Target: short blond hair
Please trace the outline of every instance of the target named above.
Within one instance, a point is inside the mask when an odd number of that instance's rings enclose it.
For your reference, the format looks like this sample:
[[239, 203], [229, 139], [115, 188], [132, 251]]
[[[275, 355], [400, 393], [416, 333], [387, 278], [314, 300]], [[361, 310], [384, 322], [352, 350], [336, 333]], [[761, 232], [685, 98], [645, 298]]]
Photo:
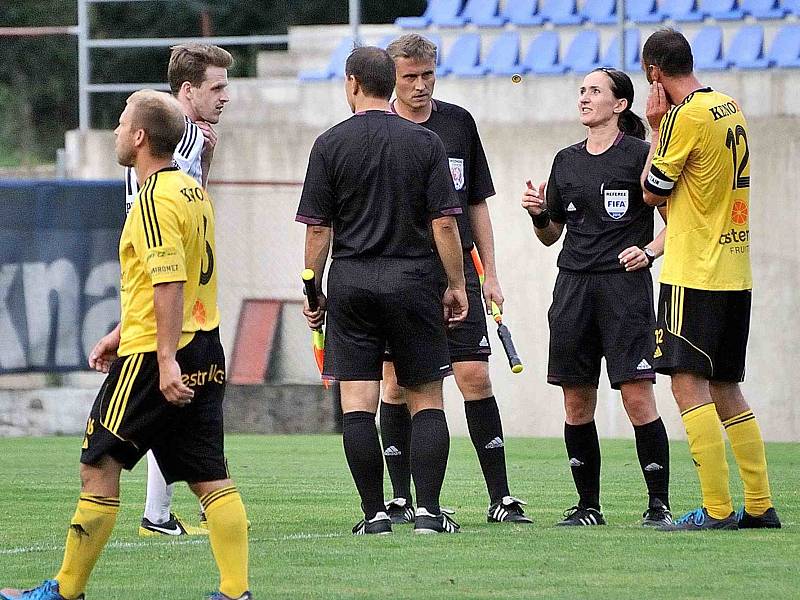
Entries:
[[172, 93], [176, 95], [184, 82], [188, 81], [193, 87], [198, 87], [205, 81], [207, 66], [213, 66], [227, 69], [232, 66], [234, 61], [232, 55], [226, 50], [218, 46], [206, 44], [191, 43], [172, 46], [168, 69], [167, 77]]
[[419, 62], [436, 61], [437, 53], [437, 46], [432, 42], [423, 36], [416, 34], [406, 34], [396, 39], [387, 46], [387, 51], [393, 60], [400, 58], [405, 58]]
[[142, 89], [129, 96], [126, 103], [131, 110], [131, 129], [143, 129], [148, 136], [151, 153], [155, 156], [161, 158], [172, 156], [185, 131], [185, 118], [181, 107], [177, 100], [168, 94], [150, 89]]

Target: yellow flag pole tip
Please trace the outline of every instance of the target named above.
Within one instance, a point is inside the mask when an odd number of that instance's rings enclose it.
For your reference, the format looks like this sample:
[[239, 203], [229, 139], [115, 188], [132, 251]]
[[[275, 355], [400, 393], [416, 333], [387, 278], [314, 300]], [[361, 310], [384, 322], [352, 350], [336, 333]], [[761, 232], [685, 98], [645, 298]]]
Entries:
[[511, 368], [513, 369], [511, 369], [513, 373], [517, 374], [522, 372], [524, 368], [523, 365], [519, 364], [521, 365], [516, 365]]
[[306, 269], [302, 270], [301, 276], [304, 281], [310, 281], [314, 279], [315, 275], [314, 271], [311, 269]]

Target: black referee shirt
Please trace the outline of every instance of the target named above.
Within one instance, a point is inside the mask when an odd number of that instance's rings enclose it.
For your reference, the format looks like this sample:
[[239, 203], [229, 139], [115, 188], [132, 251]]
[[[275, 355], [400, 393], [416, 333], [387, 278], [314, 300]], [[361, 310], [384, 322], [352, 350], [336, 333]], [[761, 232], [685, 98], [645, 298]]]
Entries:
[[460, 201], [463, 213], [457, 217], [463, 250], [470, 250], [474, 244], [468, 212], [468, 205], [478, 203], [494, 195], [495, 191], [488, 164], [475, 121], [468, 111], [456, 105], [437, 100], [432, 100], [432, 111], [428, 121], [419, 124], [436, 133], [444, 144], [448, 159], [452, 180]]
[[562, 149], [555, 157], [546, 192], [548, 209], [553, 221], [566, 224], [566, 234], [557, 265], [560, 269], [584, 272], [625, 271], [618, 258], [620, 252], [630, 246], [643, 246], [653, 240], [653, 209], [644, 203], [640, 177], [648, 156], [649, 143], [631, 136], [620, 134], [614, 144], [601, 155], [592, 155], [586, 149], [586, 141]]
[[320, 135], [312, 148], [296, 220], [307, 224], [333, 226], [332, 258], [361, 257], [387, 257], [410, 258], [431, 256], [433, 242], [428, 221], [443, 216], [460, 214], [462, 209], [453, 187], [444, 147], [440, 139], [430, 131], [390, 112], [373, 110], [357, 114]]

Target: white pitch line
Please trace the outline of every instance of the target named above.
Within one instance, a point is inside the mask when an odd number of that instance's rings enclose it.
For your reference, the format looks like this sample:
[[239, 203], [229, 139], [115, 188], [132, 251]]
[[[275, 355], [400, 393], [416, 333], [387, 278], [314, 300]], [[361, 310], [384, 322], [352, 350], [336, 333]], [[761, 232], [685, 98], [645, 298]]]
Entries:
[[[194, 539], [162, 541], [161, 542], [151, 541], [130, 542], [116, 541], [108, 543], [106, 548], [113, 549], [132, 549], [156, 546], [160, 547], [207, 544], [207, 537], [201, 539], [195, 538]], [[311, 539], [324, 539], [344, 537], [344, 534], [336, 533], [323, 534], [307, 533], [297, 533], [271, 538], [250, 538], [249, 542], [275, 542]], [[0, 549], [0, 555], [14, 555], [30, 553], [49, 552], [63, 550], [63, 545], [55, 546], [34, 545], [34, 546]]]

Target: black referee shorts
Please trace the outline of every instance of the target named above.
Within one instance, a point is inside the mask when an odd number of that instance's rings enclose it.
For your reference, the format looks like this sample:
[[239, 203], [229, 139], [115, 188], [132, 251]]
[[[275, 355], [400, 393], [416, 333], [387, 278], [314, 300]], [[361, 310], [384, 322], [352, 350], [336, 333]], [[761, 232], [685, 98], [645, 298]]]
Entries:
[[332, 261], [328, 281], [326, 348], [323, 375], [341, 381], [381, 381], [384, 352], [388, 344], [392, 351], [398, 383], [406, 388], [441, 379], [452, 372], [447, 342], [440, 291], [439, 271], [435, 268], [438, 260], [432, 257], [414, 259], [396, 258], [336, 259]]
[[[487, 325], [487, 317], [481, 287], [480, 280], [469, 252], [464, 252], [464, 268], [466, 283], [466, 290], [469, 304], [467, 318], [455, 328], [447, 330], [449, 351], [452, 362], [469, 361], [487, 361], [491, 353]], [[442, 294], [446, 288], [446, 277], [441, 264], [439, 267], [443, 284]]]
[[191, 404], [180, 408], [167, 402], [159, 390], [159, 370], [155, 352], [133, 354], [116, 360], [98, 394], [88, 419], [81, 457], [82, 464], [95, 464], [105, 455], [109, 455], [130, 471], [148, 450], [152, 449], [167, 483], [184, 480], [190, 483], [220, 480], [228, 477], [224, 454], [222, 405], [225, 387], [225, 357], [217, 331], [197, 332], [191, 342], [177, 352], [176, 358], [183, 375], [183, 382], [195, 391]]
[[608, 375], [612, 388], [618, 389], [622, 383], [640, 380], [655, 381], [653, 365], [654, 342], [651, 332], [655, 323], [651, 271], [643, 269], [634, 272], [582, 273], [560, 271], [555, 284], [552, 304], [548, 314], [550, 335], [548, 382], [555, 385], [583, 385], [598, 386], [601, 363], [601, 358], [605, 357]]
[[749, 330], [752, 294], [750, 290], [736, 291], [707, 291], [666, 284], [661, 284], [658, 308], [658, 321], [655, 333], [655, 366], [658, 373], [692, 372], [699, 374], [712, 381], [739, 383], [744, 380], [746, 352]]

